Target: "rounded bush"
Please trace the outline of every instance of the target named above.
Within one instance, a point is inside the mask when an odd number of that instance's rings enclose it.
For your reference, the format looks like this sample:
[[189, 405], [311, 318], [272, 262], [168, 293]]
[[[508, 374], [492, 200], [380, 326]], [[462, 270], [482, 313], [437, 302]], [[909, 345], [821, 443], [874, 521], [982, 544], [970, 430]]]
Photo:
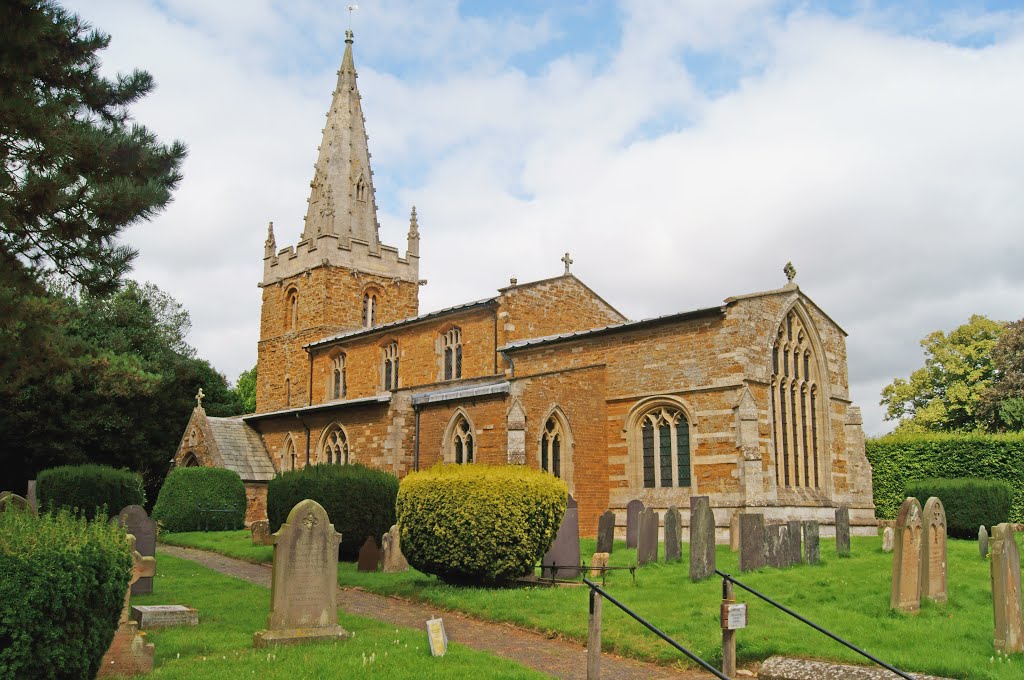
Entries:
[[1013, 496], [1013, 488], [1008, 482], [973, 478], [939, 479], [932, 478], [907, 483], [905, 496], [917, 498], [923, 506], [929, 497], [937, 497], [942, 503], [946, 512], [947, 532], [952, 537], [966, 539], [977, 538], [979, 526], [991, 527], [1009, 520]]
[[530, 574], [552, 544], [566, 509], [568, 491], [564, 482], [547, 473], [519, 466], [442, 465], [408, 475], [400, 484], [397, 509], [403, 553], [414, 568], [453, 583], [499, 584]]
[[138, 473], [95, 464], [56, 466], [40, 472], [37, 479], [37, 493], [43, 511], [56, 511], [62, 508], [81, 513], [88, 519], [94, 518], [99, 511], [112, 516], [128, 505], [142, 505], [146, 502], [142, 478]]
[[172, 469], [160, 490], [152, 515], [153, 519], [161, 523], [163, 529], [173, 532], [242, 529], [244, 525], [247, 502], [244, 484], [238, 474], [225, 468], [203, 467], [186, 467]]
[[103, 656], [112, 642], [127, 589], [132, 562], [125, 533], [100, 513], [93, 522], [64, 510], [38, 517], [22, 512], [0, 513], [0, 674], [0, 680], [30, 680], [46, 678], [95, 678]]
[[271, 531], [277, 531], [287, 518], [288, 514], [295, 505], [307, 498], [317, 501], [326, 511], [336, 531], [343, 535], [339, 549], [339, 560], [354, 560], [366, 538], [370, 535], [379, 544], [382, 534], [386, 533], [395, 522], [395, 504], [398, 491], [398, 480], [393, 474], [358, 464], [340, 465], [323, 464], [310, 466], [278, 475], [268, 483], [267, 500], [267, 512]]

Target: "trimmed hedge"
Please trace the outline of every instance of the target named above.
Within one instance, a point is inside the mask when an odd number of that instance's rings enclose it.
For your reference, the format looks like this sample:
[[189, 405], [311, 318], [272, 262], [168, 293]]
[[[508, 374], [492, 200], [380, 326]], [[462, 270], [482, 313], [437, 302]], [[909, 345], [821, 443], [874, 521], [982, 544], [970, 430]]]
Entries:
[[62, 508], [80, 512], [88, 519], [92, 519], [99, 511], [109, 515], [115, 515], [128, 505], [145, 505], [145, 494], [142, 478], [138, 473], [95, 464], [57, 466], [40, 472], [37, 481], [37, 493], [43, 511], [56, 511]]
[[[247, 502], [244, 483], [236, 472], [224, 468], [204, 467], [186, 467], [172, 469], [160, 490], [152, 515], [153, 519], [161, 523], [163, 529], [172, 532], [243, 529]], [[226, 510], [230, 512], [203, 512], [203, 510]]]
[[530, 574], [552, 544], [566, 509], [568, 491], [565, 483], [549, 474], [525, 467], [474, 465], [438, 465], [428, 470], [410, 474], [402, 480], [398, 495], [397, 508], [403, 554], [414, 568], [453, 583], [499, 584]]
[[23, 512], [0, 513], [0, 674], [0, 680], [30, 680], [46, 678], [95, 678], [103, 656], [112, 642], [127, 589], [132, 562], [126, 535], [118, 526], [108, 523], [102, 513], [90, 522], [65, 510], [37, 517]]
[[917, 498], [923, 507], [929, 497], [937, 497], [942, 503], [946, 514], [947, 532], [951, 537], [966, 539], [977, 538], [978, 527], [982, 525], [989, 527], [1008, 521], [1013, 497], [1013, 490], [1009, 483], [998, 480], [972, 479], [926, 479], [908, 483], [905, 496]]
[[339, 560], [355, 560], [367, 536], [372, 536], [377, 543], [395, 522], [395, 503], [399, 485], [396, 477], [388, 472], [356, 464], [343, 465], [321, 464], [281, 473], [268, 483], [267, 498], [267, 512], [271, 531], [276, 532], [285, 521], [292, 508], [301, 501], [308, 498], [317, 501], [326, 511], [336, 531], [342, 534], [339, 550]]
[[1013, 489], [1013, 498], [1009, 522], [1024, 522], [1024, 433], [1002, 434], [957, 434], [934, 433], [915, 435], [891, 435], [866, 441], [866, 454], [872, 466], [876, 516], [883, 519], [894, 519], [905, 496], [905, 490], [909, 482], [929, 478], [976, 478], [1001, 480], [1010, 484]]

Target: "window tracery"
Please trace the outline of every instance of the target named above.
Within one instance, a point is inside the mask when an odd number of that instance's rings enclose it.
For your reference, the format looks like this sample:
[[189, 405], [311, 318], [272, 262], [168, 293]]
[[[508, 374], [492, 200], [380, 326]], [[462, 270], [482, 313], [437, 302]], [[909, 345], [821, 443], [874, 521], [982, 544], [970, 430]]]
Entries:
[[462, 350], [461, 331], [458, 327], [454, 327], [446, 332], [442, 337], [443, 380], [459, 379], [462, 375]]
[[639, 449], [641, 460], [641, 479], [644, 488], [658, 488], [687, 487], [691, 486], [691, 472], [690, 465], [691, 451], [689, 423], [683, 411], [676, 407], [662, 404], [658, 405], [644, 413], [637, 422], [639, 430]]
[[474, 438], [472, 432], [472, 427], [467, 419], [464, 415], [459, 415], [459, 418], [452, 430], [450, 446], [451, 446], [450, 457], [457, 464], [470, 464], [474, 462]]
[[346, 358], [346, 354], [340, 354], [332, 360], [331, 370], [328, 382], [329, 393], [329, 398], [333, 400], [338, 400], [346, 397], [347, 389]]
[[350, 451], [347, 436], [342, 427], [338, 424], [334, 424], [328, 430], [322, 444], [320, 457], [320, 461], [329, 464], [348, 464], [350, 461]]
[[383, 389], [386, 391], [393, 391], [398, 389], [399, 381], [399, 360], [398, 345], [397, 341], [393, 341], [384, 347], [383, 352]]
[[558, 478], [562, 478], [562, 453], [565, 442], [565, 436], [561, 424], [557, 418], [550, 416], [547, 421], [541, 439], [541, 468]]
[[819, 373], [816, 352], [810, 340], [810, 332], [795, 308], [789, 311], [779, 328], [772, 350], [771, 401], [771, 417], [776, 450], [775, 460], [777, 484], [781, 487], [798, 488], [820, 488], [822, 480], [820, 455], [824, 447], [819, 440], [818, 413], [820, 409]]
[[378, 298], [375, 292], [367, 291], [363, 297], [362, 323], [364, 327], [369, 328], [376, 325], [376, 318]]

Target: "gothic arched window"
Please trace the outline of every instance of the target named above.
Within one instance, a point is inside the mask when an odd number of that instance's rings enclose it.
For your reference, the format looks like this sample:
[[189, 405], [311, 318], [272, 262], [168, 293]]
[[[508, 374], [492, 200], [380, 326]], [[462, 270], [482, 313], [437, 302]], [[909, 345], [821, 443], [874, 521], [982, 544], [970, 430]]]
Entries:
[[199, 467], [200, 465], [198, 458], [192, 453], [188, 453], [185, 457], [182, 462], [182, 467]]
[[548, 419], [541, 440], [541, 468], [558, 478], [562, 478], [562, 451], [564, 450], [565, 438], [560, 422], [553, 416]]
[[457, 464], [470, 464], [474, 462], [474, 438], [472, 432], [472, 428], [469, 422], [465, 417], [460, 415], [458, 420], [452, 430], [450, 444], [451, 448], [450, 455], [451, 459]]
[[443, 380], [459, 379], [462, 375], [462, 352], [461, 331], [457, 326], [444, 333], [442, 340]]
[[675, 487], [691, 487], [691, 470], [690, 466], [691, 452], [689, 423], [681, 408], [669, 405], [657, 405], [644, 413], [636, 422], [639, 432], [638, 452], [640, 456], [640, 464], [642, 484], [644, 488]]
[[346, 354], [340, 354], [332, 360], [331, 369], [328, 382], [328, 389], [329, 399], [336, 400], [345, 398], [347, 390], [346, 361]]
[[791, 309], [780, 326], [772, 349], [771, 400], [773, 434], [775, 443], [776, 482], [780, 487], [801, 488], [821, 488], [820, 457], [823, 447], [819, 440], [818, 420], [820, 408], [819, 373], [817, 356], [810, 339], [810, 333], [796, 309]]
[[282, 470], [295, 470], [297, 467], [297, 458], [296, 451], [293, 440], [289, 437], [286, 443], [285, 448], [281, 456], [280, 465]]
[[286, 330], [293, 331], [297, 329], [298, 323], [298, 303], [297, 305], [298, 293], [294, 288], [289, 290], [286, 296], [286, 317], [285, 322]]
[[362, 321], [364, 327], [369, 328], [376, 325], [377, 299], [377, 295], [372, 292], [365, 292], [363, 298]]
[[383, 378], [383, 389], [386, 391], [393, 391], [398, 389], [399, 381], [399, 360], [398, 345], [397, 341], [393, 341], [384, 347], [383, 352], [383, 364], [382, 368]]
[[328, 430], [322, 441], [321, 450], [319, 459], [321, 463], [334, 464], [348, 464], [350, 452], [347, 437], [342, 427], [338, 424], [333, 424]]

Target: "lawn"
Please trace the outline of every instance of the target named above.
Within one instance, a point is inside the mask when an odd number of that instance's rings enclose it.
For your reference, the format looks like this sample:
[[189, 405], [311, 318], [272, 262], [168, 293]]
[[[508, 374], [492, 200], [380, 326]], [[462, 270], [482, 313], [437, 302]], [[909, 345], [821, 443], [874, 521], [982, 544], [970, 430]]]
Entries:
[[265, 680], [314, 680], [343, 677], [432, 678], [510, 678], [537, 679], [547, 677], [507, 660], [452, 643], [445, 657], [431, 658], [424, 630], [399, 628], [376, 621], [339, 612], [339, 622], [353, 637], [343, 642], [279, 647], [257, 650], [252, 647], [252, 632], [265, 627], [270, 601], [270, 590], [211, 570], [189, 561], [159, 554], [154, 594], [131, 597], [132, 604], [184, 604], [199, 609], [200, 626], [147, 631], [146, 640], [155, 644], [156, 659], [153, 673], [146, 678], [173, 679], [233, 680], [253, 676]]
[[[838, 559], [831, 540], [822, 540], [822, 565], [763, 570], [739, 576], [736, 556], [725, 545], [717, 548], [718, 567], [895, 666], [910, 670], [957, 678], [1024, 678], [1024, 656], [996, 657], [992, 641], [993, 623], [988, 562], [979, 558], [975, 541], [948, 541], [950, 601], [943, 606], [925, 602], [920, 613], [908, 616], [888, 609], [891, 555], [881, 552], [881, 538], [853, 538], [853, 557]], [[587, 593], [585, 588], [531, 588], [487, 589], [446, 586], [435, 578], [411, 571], [402, 574], [358, 573], [354, 564], [341, 564], [339, 574], [340, 584], [434, 603], [444, 609], [464, 611], [485, 619], [503, 621], [585, 642], [587, 625]], [[689, 582], [686, 562], [645, 566], [637, 571], [635, 585], [626, 571], [609, 573], [607, 591], [714, 665], [720, 664], [720, 631], [717, 620], [722, 581], [716, 578], [697, 584]], [[758, 599], [737, 589], [737, 600], [749, 602], [749, 627], [736, 635], [740, 664], [779, 654], [858, 662], [864, 659]], [[621, 655], [664, 662], [678, 661], [678, 654], [611, 605], [604, 606], [604, 649]], [[221, 552], [242, 556], [248, 540], [244, 531], [203, 537]], [[635, 561], [636, 552], [617, 541], [611, 564], [628, 565]], [[583, 555], [593, 554], [594, 540], [582, 540]]]

